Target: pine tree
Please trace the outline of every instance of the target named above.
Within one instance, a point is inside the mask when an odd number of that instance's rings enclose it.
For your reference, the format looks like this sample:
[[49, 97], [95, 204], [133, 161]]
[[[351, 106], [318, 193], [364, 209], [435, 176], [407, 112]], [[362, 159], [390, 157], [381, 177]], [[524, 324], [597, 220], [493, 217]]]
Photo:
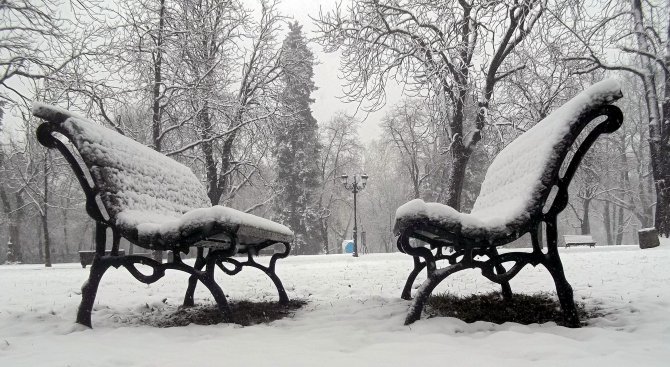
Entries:
[[274, 202], [276, 220], [290, 227], [296, 235], [293, 252], [297, 254], [316, 254], [322, 252], [324, 244], [319, 243], [316, 227], [319, 216], [313, 204], [319, 184], [318, 164], [320, 151], [317, 120], [312, 116], [310, 105], [313, 101], [310, 94], [316, 89], [313, 80], [313, 71], [314, 57], [302, 32], [302, 27], [296, 22], [288, 25], [290, 31], [282, 45], [281, 63], [284, 73], [284, 87], [281, 98], [286, 117], [281, 118], [276, 128], [274, 153], [277, 163], [277, 176], [276, 180], [278, 192]]

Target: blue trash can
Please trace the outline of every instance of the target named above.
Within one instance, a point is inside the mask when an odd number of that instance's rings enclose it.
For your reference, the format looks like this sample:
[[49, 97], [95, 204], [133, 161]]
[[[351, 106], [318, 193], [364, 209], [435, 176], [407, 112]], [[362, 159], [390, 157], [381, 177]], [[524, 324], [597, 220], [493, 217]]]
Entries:
[[342, 253], [351, 254], [354, 252], [354, 241], [352, 240], [344, 240], [342, 243]]

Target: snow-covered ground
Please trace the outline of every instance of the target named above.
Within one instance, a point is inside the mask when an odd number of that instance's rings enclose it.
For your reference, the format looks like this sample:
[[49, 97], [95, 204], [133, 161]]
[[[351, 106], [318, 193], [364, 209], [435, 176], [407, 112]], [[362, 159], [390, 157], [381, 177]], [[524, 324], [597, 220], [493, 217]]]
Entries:
[[[587, 328], [569, 329], [550, 324], [525, 326], [511, 323], [500, 325], [483, 322], [468, 324], [453, 318], [423, 319], [410, 326], [402, 326], [409, 302], [398, 298], [412, 259], [402, 254], [364, 255], [357, 259], [344, 255], [291, 257], [278, 263], [278, 273], [291, 296], [306, 299], [309, 303], [291, 318], [249, 327], [226, 325], [176, 327], [162, 329], [131, 323], [150, 305], [169, 312], [179, 304], [186, 286], [186, 274], [170, 272], [161, 281], [149, 286], [136, 282], [125, 270], [111, 270], [103, 278], [94, 314], [92, 330], [76, 327], [73, 322], [80, 297], [80, 286], [89, 273], [77, 264], [62, 264], [48, 270], [38, 265], [0, 266], [0, 366], [395, 366], [413, 366], [425, 363], [459, 366], [632, 366], [670, 366], [670, 241], [665, 241], [660, 248], [643, 250], [633, 246], [561, 249], [567, 276], [575, 290], [576, 298], [605, 312], [606, 316], [591, 321]], [[275, 291], [269, 280], [255, 269], [247, 269], [233, 278], [218, 275], [229, 298], [259, 300], [276, 299]], [[440, 289], [462, 294], [491, 291], [495, 287], [474, 270], [457, 274], [443, 283]], [[555, 289], [546, 270], [528, 266], [511, 282], [514, 291], [528, 293]], [[196, 303], [213, 302], [201, 285], [196, 295]]]

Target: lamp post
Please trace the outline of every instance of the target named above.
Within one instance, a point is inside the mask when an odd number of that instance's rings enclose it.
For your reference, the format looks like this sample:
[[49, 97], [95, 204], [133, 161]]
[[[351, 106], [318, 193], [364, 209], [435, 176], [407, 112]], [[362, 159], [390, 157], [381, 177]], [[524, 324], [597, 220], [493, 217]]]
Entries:
[[353, 257], [358, 257], [358, 249], [357, 242], [358, 244], [357, 225], [357, 193], [365, 188], [368, 177], [365, 173], [361, 175], [353, 175], [353, 182], [350, 183], [348, 180], [348, 175], [341, 175], [341, 181], [345, 188], [353, 193], [354, 197], [354, 220], [353, 235], [354, 239]]

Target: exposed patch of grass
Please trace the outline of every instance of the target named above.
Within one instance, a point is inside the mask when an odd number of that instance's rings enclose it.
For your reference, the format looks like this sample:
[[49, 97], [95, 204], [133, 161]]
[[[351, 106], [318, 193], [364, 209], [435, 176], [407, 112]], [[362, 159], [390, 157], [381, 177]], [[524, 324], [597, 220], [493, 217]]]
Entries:
[[[207, 305], [197, 305], [193, 307], [179, 307], [175, 312], [164, 314], [158, 314], [152, 313], [143, 315], [139, 321], [140, 324], [149, 325], [162, 328], [184, 326], [191, 324], [204, 325], [211, 325], [231, 322], [218, 309], [216, 305], [211, 304]], [[282, 305], [275, 301], [269, 302], [233, 301], [229, 303], [234, 318], [233, 322], [243, 326], [247, 326], [264, 323], [267, 323], [287, 317], [291, 317], [294, 311], [304, 306], [307, 302], [299, 299], [289, 300], [288, 305]]]
[[[477, 321], [485, 321], [500, 324], [507, 322], [513, 322], [526, 325], [536, 323], [544, 323], [552, 321], [564, 326], [563, 314], [560, 308], [560, 303], [548, 293], [539, 293], [531, 295], [515, 294], [510, 301], [504, 300], [500, 292], [492, 292], [481, 295], [473, 295], [465, 297], [459, 297], [448, 293], [433, 295], [428, 299], [426, 313], [431, 317], [447, 316], [454, 317], [469, 323]], [[582, 326], [586, 325], [585, 321], [592, 318], [602, 316], [601, 312], [596, 308], [587, 308], [583, 302], [576, 302], [579, 318], [582, 322]]]

